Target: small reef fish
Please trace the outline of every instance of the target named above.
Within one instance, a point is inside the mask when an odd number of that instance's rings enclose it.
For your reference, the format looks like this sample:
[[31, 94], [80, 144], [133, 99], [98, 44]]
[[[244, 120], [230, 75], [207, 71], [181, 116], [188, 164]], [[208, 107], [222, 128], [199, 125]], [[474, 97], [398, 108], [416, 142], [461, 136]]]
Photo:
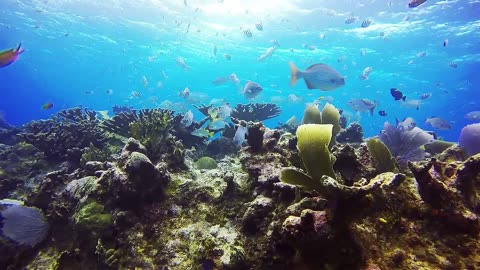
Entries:
[[429, 98], [429, 96], [430, 98], [432, 94], [430, 93], [424, 93], [419, 97], [423, 100], [425, 100]]
[[248, 29], [246, 30], [243, 31], [243, 32], [245, 36], [250, 38], [251, 36], [252, 38], [252, 32]]
[[325, 39], [326, 35], [327, 34], [322, 33], [320, 34], [319, 35], [320, 40], [321, 39]]
[[387, 116], [387, 112], [386, 114], [385, 110], [382, 110], [378, 111], [378, 113], [379, 115], [384, 117]]
[[417, 53], [417, 55], [416, 56], [420, 58], [423, 57], [424, 57], [428, 54], [424, 51]]
[[200, 128], [198, 129], [197, 129], [191, 132], [192, 135], [203, 138], [209, 138], [213, 136], [213, 132], [209, 132], [209, 131], [205, 129]]
[[466, 119], [473, 121], [480, 121], [480, 111], [472, 111], [468, 113], [465, 116]]
[[224, 58], [229, 61], [233, 58], [232, 57], [230, 54], [224, 54]]
[[21, 47], [21, 42], [16, 49], [5, 50], [0, 52], [0, 68], [6, 67], [7, 66], [13, 63], [18, 60], [20, 54], [24, 52], [23, 48], [22, 50]]
[[427, 118], [425, 121], [425, 122], [434, 128], [440, 130], [448, 130], [452, 128], [451, 124], [447, 121], [441, 118], [435, 117], [431, 117], [433, 118]]
[[274, 39], [270, 40], [270, 43], [275, 47], [279, 47], [280, 45], [278, 41]]
[[369, 111], [371, 116], [372, 115], [377, 104], [376, 100], [372, 102], [371, 100], [367, 99], [350, 99], [347, 103], [347, 105], [355, 111], [360, 112], [364, 112]]
[[186, 63], [184, 59], [180, 57], [176, 57], [175, 60], [177, 65], [184, 69], [185, 70], [190, 70], [190, 68]]
[[168, 79], [168, 76], [164, 70], [161, 71], [162, 76], [165, 80]]
[[304, 79], [308, 89], [319, 89], [324, 91], [333, 90], [342, 86], [345, 85], [345, 78], [338, 73], [335, 69], [325, 64], [320, 63], [312, 65], [304, 71], [300, 71], [292, 62], [289, 62], [291, 74], [291, 86], [295, 86], [297, 79], [302, 78]]
[[94, 91], [92, 90], [85, 90], [84, 93], [86, 95], [93, 95], [94, 93]]
[[144, 76], [142, 77], [142, 81], [141, 81], [143, 86], [146, 87], [148, 87], [148, 80], [146, 76]]
[[181, 123], [186, 127], [188, 127], [192, 124], [193, 120], [193, 114], [191, 110], [187, 111], [181, 121]]
[[407, 97], [403, 95], [403, 93], [399, 90], [395, 88], [391, 88], [390, 91], [390, 92], [392, 96], [396, 100], [401, 100], [405, 101]]
[[231, 80], [229, 76], [224, 76], [222, 77], [218, 77], [212, 81], [212, 84], [217, 85], [221, 85], [226, 83]]
[[400, 120], [396, 119], [396, 126], [401, 130], [407, 131], [411, 130], [416, 127], [416, 124], [413, 118], [412, 117], [408, 117], [403, 120], [404, 121], [398, 121]]
[[141, 94], [137, 91], [132, 91], [131, 95], [134, 97], [138, 97], [137, 98], [141, 96]]
[[52, 109], [54, 105], [52, 102], [48, 102], [42, 105], [42, 109], [47, 110]]
[[345, 20], [345, 24], [351, 24], [355, 22], [360, 18], [356, 16], [352, 16], [350, 17]]
[[401, 106], [408, 108], [416, 108], [414, 109], [419, 110], [420, 106], [421, 105], [423, 104], [421, 100], [408, 100], [410, 101], [406, 101], [401, 104]]
[[113, 94], [113, 90], [111, 89], [107, 89], [105, 93], [109, 95], [112, 95]]
[[263, 25], [261, 21], [260, 22], [255, 24], [256, 29], [260, 31], [263, 31]]
[[369, 19], [367, 19], [363, 21], [361, 25], [362, 28], [366, 28], [371, 25], [372, 21]]
[[449, 43], [448, 39], [445, 39], [443, 43], [443, 46], [446, 47], [448, 46], [448, 41]]
[[287, 98], [287, 99], [290, 103], [295, 104], [302, 103], [304, 101], [303, 97], [299, 97], [294, 94], [289, 94]]
[[214, 56], [218, 55], [217, 54], [218, 49], [216, 45], [215, 44], [213, 51]]
[[456, 68], [458, 67], [458, 64], [454, 62], [450, 62], [452, 63], [449, 63], [449, 67]]
[[259, 84], [252, 81], [248, 81], [245, 85], [242, 94], [248, 99], [255, 99], [260, 93], [263, 89]]
[[233, 140], [236, 146], [241, 146], [245, 140], [245, 135], [248, 135], [248, 128], [245, 126], [239, 125], [235, 133]]
[[179, 92], [179, 96], [183, 97], [184, 98], [188, 98], [190, 96], [190, 92], [191, 92], [189, 88], [187, 87], [185, 87], [184, 90], [180, 91]]
[[232, 73], [229, 77], [229, 78], [231, 81], [232, 82], [236, 84], [240, 83], [240, 81], [238, 77], [235, 73]]
[[224, 129], [228, 124], [225, 120], [221, 119], [217, 119], [213, 121], [208, 125], [208, 129], [211, 130], [216, 131]]
[[264, 61], [264, 60], [272, 55], [276, 48], [275, 46], [271, 46], [273, 47], [269, 47], [266, 52], [259, 57], [258, 56], [257, 61], [261, 62]]
[[411, 8], [417, 7], [426, 2], [426, 0], [410, 0], [409, 4], [408, 2], [408, 7]]
[[363, 80], [367, 80], [370, 73], [372, 72], [373, 68], [371, 67], [366, 67], [363, 71], [361, 75], [358, 77]]
[[226, 119], [231, 116], [232, 111], [233, 111], [231, 107], [227, 104], [223, 104], [225, 105], [220, 106], [218, 114], [218, 117], [222, 119]]

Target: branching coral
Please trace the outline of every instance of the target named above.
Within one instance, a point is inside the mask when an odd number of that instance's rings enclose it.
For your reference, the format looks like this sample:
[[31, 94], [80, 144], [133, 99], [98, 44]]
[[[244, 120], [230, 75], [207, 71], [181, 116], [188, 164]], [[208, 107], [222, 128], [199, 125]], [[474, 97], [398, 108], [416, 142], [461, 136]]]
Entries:
[[45, 153], [45, 157], [55, 159], [62, 158], [67, 155], [68, 150], [75, 148], [83, 148], [92, 145], [96, 147], [102, 147], [106, 139], [104, 131], [100, 126], [100, 121], [96, 117], [96, 112], [87, 109], [77, 108], [66, 110], [62, 110], [50, 119], [35, 121], [29, 123], [23, 127], [23, 132], [18, 135], [25, 141], [33, 145]]
[[253, 103], [255, 104], [249, 104], [245, 105], [241, 104], [237, 104], [232, 113], [231, 116], [237, 119], [241, 120], [257, 122], [266, 120], [278, 116], [281, 112], [281, 108], [275, 104], [271, 104], [267, 103], [268, 104]]

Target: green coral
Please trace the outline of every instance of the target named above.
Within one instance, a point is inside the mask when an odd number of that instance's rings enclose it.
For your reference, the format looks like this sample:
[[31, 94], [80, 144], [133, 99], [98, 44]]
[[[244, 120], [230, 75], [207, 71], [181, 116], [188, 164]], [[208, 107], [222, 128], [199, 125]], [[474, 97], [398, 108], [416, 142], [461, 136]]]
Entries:
[[198, 169], [206, 169], [208, 170], [217, 168], [217, 162], [212, 158], [205, 156], [196, 161], [195, 164]]
[[96, 147], [92, 144], [90, 144], [90, 146], [86, 148], [82, 154], [80, 161], [80, 163], [83, 167], [87, 162], [92, 161], [100, 161], [102, 162], [106, 161], [110, 158], [113, 153], [110, 147], [105, 147], [101, 149]]
[[386, 172], [393, 172], [397, 170], [396, 165], [396, 161], [389, 150], [384, 143], [377, 138], [373, 138], [367, 141], [367, 147], [374, 161], [375, 166], [381, 173]]
[[104, 212], [104, 206], [96, 202], [90, 202], [82, 207], [79, 211], [75, 213], [74, 218], [75, 224], [80, 228], [88, 230], [102, 230], [107, 228], [113, 224], [113, 219], [111, 214]]
[[297, 146], [300, 156], [309, 175], [305, 174], [293, 168], [287, 168], [282, 170], [280, 177], [281, 181], [291, 184], [300, 185], [308, 189], [314, 189], [316, 190], [320, 188], [319, 183], [315, 183], [325, 175], [334, 178], [335, 174], [333, 170], [333, 166], [334, 158], [328, 150], [328, 145], [331, 139], [333, 125], [329, 124], [303, 124], [297, 130], [297, 135], [298, 141]]

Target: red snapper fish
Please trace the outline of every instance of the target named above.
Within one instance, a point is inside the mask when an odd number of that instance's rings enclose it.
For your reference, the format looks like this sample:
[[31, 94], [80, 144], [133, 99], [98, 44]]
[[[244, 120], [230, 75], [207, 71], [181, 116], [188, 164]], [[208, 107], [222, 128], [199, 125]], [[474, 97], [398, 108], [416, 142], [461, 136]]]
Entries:
[[20, 54], [25, 50], [21, 49], [21, 42], [16, 49], [5, 50], [1, 52], [0, 53], [0, 68], [6, 67], [7, 66], [18, 60]]

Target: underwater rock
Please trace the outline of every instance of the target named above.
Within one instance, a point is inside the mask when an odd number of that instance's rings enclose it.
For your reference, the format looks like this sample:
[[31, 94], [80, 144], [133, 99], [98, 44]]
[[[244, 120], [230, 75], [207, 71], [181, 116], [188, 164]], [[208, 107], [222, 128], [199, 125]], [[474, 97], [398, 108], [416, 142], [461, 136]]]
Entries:
[[423, 200], [432, 207], [445, 222], [462, 231], [472, 233], [476, 233], [480, 232], [480, 221], [479, 217], [480, 213], [480, 170], [480, 155], [476, 155], [471, 157], [464, 162], [443, 162], [434, 158], [427, 162], [409, 163], [409, 166], [418, 184], [418, 191]]
[[133, 152], [137, 152], [141, 153], [145, 155], [147, 154], [147, 150], [145, 146], [144, 146], [137, 140], [133, 138], [129, 138], [126, 143], [122, 150], [122, 155], [129, 155]]
[[247, 204], [247, 208], [243, 215], [242, 220], [242, 225], [244, 232], [248, 235], [253, 235], [260, 231], [260, 227], [266, 225], [262, 223], [265, 221], [265, 217], [270, 214], [274, 207], [272, 199], [259, 195], [253, 201]]
[[352, 122], [347, 128], [340, 131], [336, 137], [337, 142], [340, 143], [362, 143], [363, 141], [363, 129], [359, 123], [357, 122]]
[[334, 170], [340, 174], [342, 178], [346, 185], [352, 185], [357, 182], [359, 182], [362, 178], [371, 179], [378, 173], [374, 167], [365, 145], [355, 148], [351, 145], [345, 144], [337, 144], [332, 148], [332, 153], [335, 157], [335, 162], [333, 165]]
[[[316, 211], [309, 209], [304, 209], [299, 216], [290, 216], [282, 223], [282, 233], [288, 240], [288, 241], [296, 246], [301, 246], [310, 244], [317, 241], [324, 241], [326, 242], [332, 233], [332, 229], [328, 222], [326, 211]], [[323, 245], [317, 244], [319, 247]]]
[[248, 144], [253, 152], [258, 152], [262, 150], [265, 130], [266, 129], [262, 122], [254, 122], [256, 123], [249, 122], [248, 124], [247, 122], [248, 132], [246, 138]]
[[207, 148], [206, 146], [205, 152], [207, 155], [217, 159], [221, 159], [228, 155], [232, 155], [238, 152], [239, 148], [235, 144], [231, 138], [224, 137], [220, 137], [220, 138], [214, 140], [208, 143]]

